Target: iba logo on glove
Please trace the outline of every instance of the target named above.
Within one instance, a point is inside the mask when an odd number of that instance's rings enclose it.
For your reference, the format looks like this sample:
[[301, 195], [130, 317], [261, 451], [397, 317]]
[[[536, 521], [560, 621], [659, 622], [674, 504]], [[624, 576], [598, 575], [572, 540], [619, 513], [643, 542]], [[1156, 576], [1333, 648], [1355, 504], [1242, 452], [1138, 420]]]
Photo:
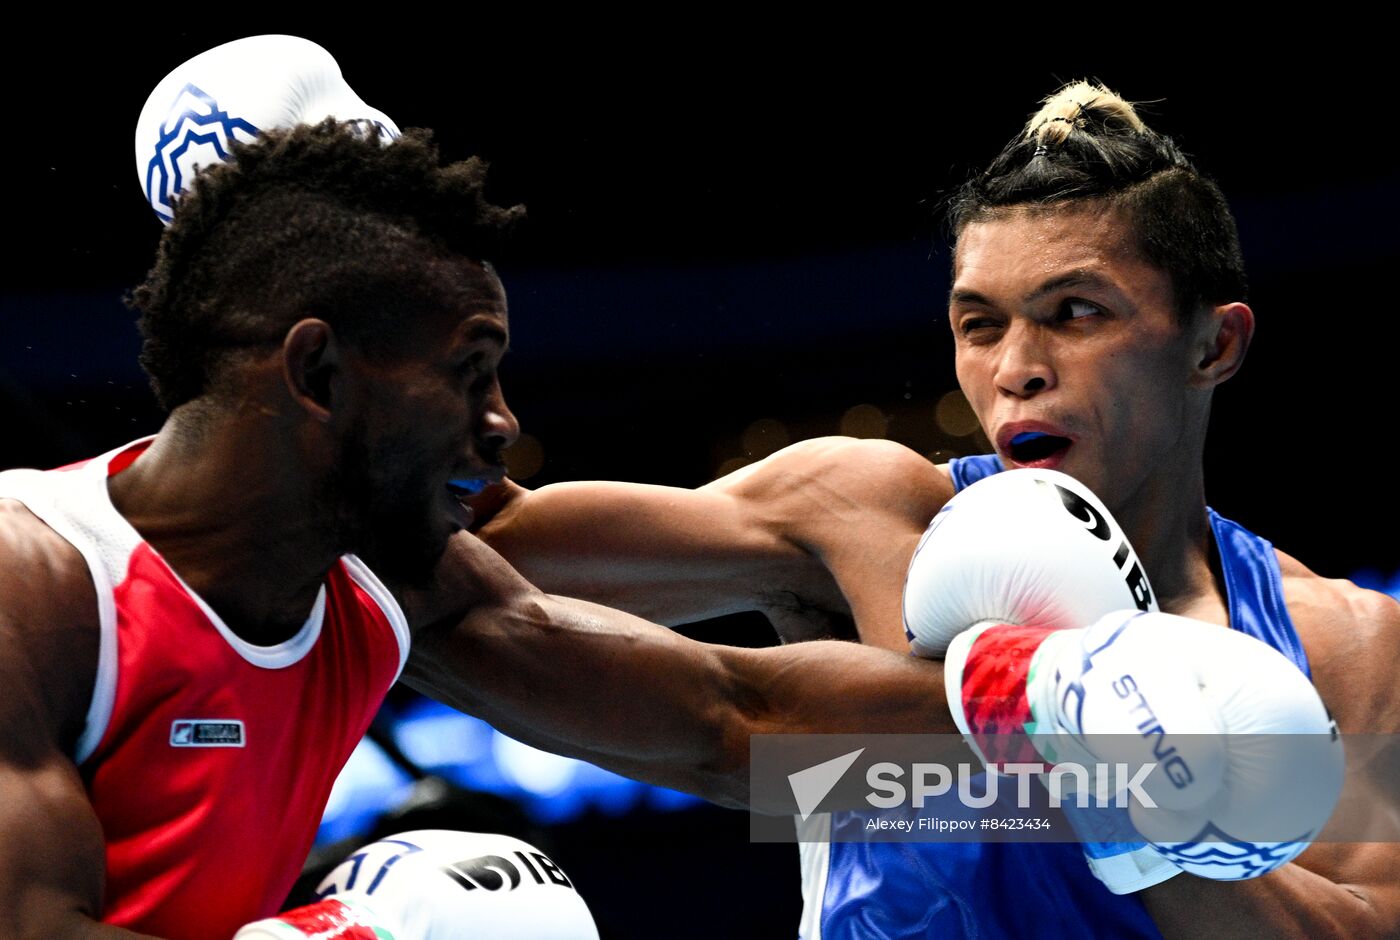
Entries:
[[[517, 888], [521, 882], [521, 872], [510, 860], [498, 855], [489, 855], [454, 863], [441, 869], [454, 881], [467, 890], [474, 890], [478, 887], [493, 891], [502, 889], [509, 878], [509, 890]], [[537, 884], [545, 884], [544, 878], [562, 887], [573, 888], [572, 884], [557, 865], [541, 852], [530, 853], [534, 862], [523, 852], [517, 851], [513, 853], [527, 869]]]
[[[560, 867], [547, 856], [525, 843], [507, 837], [429, 831], [404, 835], [427, 839], [426, 847], [418, 838], [387, 838], [371, 844], [350, 856], [323, 880], [316, 895], [322, 898], [345, 892], [357, 891], [372, 896], [387, 882], [410, 880], [421, 876], [423, 865], [436, 869], [466, 891], [511, 892], [525, 885], [551, 885], [574, 890], [573, 884]], [[480, 843], [486, 840], [499, 844], [498, 852], [469, 856], [465, 859], [448, 861], [461, 848], [457, 843], [464, 840]]]
[[186, 176], [192, 176], [196, 165], [212, 165], [228, 158], [228, 142], [236, 140], [249, 144], [258, 136], [260, 130], [248, 121], [230, 114], [209, 94], [192, 84], [186, 84], [173, 100], [166, 119], [160, 126], [160, 134], [145, 172], [146, 197], [163, 221], [169, 223], [173, 212], [172, 199], [182, 191], [187, 181]]

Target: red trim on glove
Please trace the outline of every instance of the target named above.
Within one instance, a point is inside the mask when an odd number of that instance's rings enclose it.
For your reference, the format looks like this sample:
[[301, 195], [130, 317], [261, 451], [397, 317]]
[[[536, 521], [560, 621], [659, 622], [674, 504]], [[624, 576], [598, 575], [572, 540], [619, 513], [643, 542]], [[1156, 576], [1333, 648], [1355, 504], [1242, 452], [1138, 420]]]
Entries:
[[1026, 725], [1033, 720], [1026, 692], [1028, 674], [1034, 653], [1052, 630], [1047, 628], [1001, 625], [987, 629], [975, 639], [966, 659], [962, 675], [961, 699], [964, 716], [974, 740], [989, 764], [994, 766], [1006, 762], [1040, 762], [1041, 758], [1026, 735]]
[[317, 940], [379, 940], [380, 935], [364, 921], [359, 913], [333, 898], [329, 898], [315, 904], [295, 909], [278, 915], [276, 920], [300, 930], [304, 934]]

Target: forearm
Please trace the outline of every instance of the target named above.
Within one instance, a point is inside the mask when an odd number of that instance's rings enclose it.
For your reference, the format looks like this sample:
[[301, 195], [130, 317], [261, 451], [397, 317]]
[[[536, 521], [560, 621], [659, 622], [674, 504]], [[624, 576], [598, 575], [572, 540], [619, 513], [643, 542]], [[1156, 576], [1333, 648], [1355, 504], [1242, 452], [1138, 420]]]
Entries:
[[88, 917], [77, 914], [60, 918], [27, 934], [19, 935], [52, 940], [158, 940], [155, 937], [100, 923]]
[[700, 644], [620, 612], [569, 599], [531, 594], [475, 611], [453, 629], [431, 631], [414, 654], [405, 676], [412, 685], [538, 746], [587, 759], [615, 770], [731, 805], [748, 803], [748, 739], [755, 733], [956, 732], [944, 702], [941, 664], [841, 642], [812, 642], [758, 651]]
[[[19, 827], [6, 826], [7, 836], [13, 840], [0, 863], [0, 920], [6, 937], [87, 940], [155, 940], [149, 936], [100, 922], [101, 875], [100, 871], [101, 847], [100, 834], [89, 831], [87, 819], [69, 824], [67, 831], [56, 833], [53, 841], [41, 844], [32, 842], [23, 822]], [[28, 799], [29, 817], [39, 817], [55, 809], [40, 796]]]
[[[76, 768], [58, 750], [10, 738], [9, 747], [0, 750], [12, 759], [0, 761], [0, 853], [0, 923], [4, 923], [3, 936], [19, 938], [73, 938], [77, 940], [138, 940], [145, 935], [101, 923], [105, 850], [101, 825], [91, 807]], [[13, 683], [8, 690], [15, 698], [23, 699]]]
[[529, 591], [504, 604], [476, 608], [459, 623], [418, 637], [404, 679], [427, 694], [488, 721], [503, 731], [542, 748], [580, 758], [663, 785], [682, 788], [728, 803], [725, 776], [734, 769], [737, 747], [727, 736], [742, 736], [743, 714], [717, 650], [617, 611]]
[[1296, 938], [1344, 937], [1357, 938], [1394, 936], [1396, 928], [1366, 889], [1338, 884], [1295, 863], [1256, 879], [1235, 882], [1213, 881], [1183, 874], [1143, 892], [1141, 897], [1166, 940], [1190, 940], [1202, 936], [1256, 940], [1261, 937]]

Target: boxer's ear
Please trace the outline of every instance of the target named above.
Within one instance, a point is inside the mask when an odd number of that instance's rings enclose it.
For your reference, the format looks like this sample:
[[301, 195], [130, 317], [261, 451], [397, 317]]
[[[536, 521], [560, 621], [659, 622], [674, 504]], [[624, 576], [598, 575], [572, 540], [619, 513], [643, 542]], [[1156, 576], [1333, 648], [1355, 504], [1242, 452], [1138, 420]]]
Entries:
[[332, 380], [341, 364], [341, 348], [333, 328], [321, 319], [304, 319], [293, 325], [284, 338], [282, 349], [282, 372], [287, 391], [298, 405], [316, 420], [323, 422], [330, 420], [332, 406]]
[[1244, 303], [1235, 302], [1210, 308], [1200, 316], [1195, 330], [1193, 347], [1192, 384], [1205, 388], [1212, 387], [1225, 381], [1235, 374], [1242, 364], [1254, 332], [1254, 316], [1252, 310]]

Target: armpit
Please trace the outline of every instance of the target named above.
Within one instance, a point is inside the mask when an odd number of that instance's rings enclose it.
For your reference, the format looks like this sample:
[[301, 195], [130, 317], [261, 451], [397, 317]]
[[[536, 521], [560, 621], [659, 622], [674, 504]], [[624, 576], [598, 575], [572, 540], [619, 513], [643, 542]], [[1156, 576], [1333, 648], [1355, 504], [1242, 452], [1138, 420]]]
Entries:
[[759, 597], [760, 610], [766, 615], [783, 643], [790, 643], [823, 639], [850, 640], [855, 641], [859, 639], [854, 622], [849, 614], [834, 612], [805, 600], [797, 594], [789, 591], [773, 591]]

